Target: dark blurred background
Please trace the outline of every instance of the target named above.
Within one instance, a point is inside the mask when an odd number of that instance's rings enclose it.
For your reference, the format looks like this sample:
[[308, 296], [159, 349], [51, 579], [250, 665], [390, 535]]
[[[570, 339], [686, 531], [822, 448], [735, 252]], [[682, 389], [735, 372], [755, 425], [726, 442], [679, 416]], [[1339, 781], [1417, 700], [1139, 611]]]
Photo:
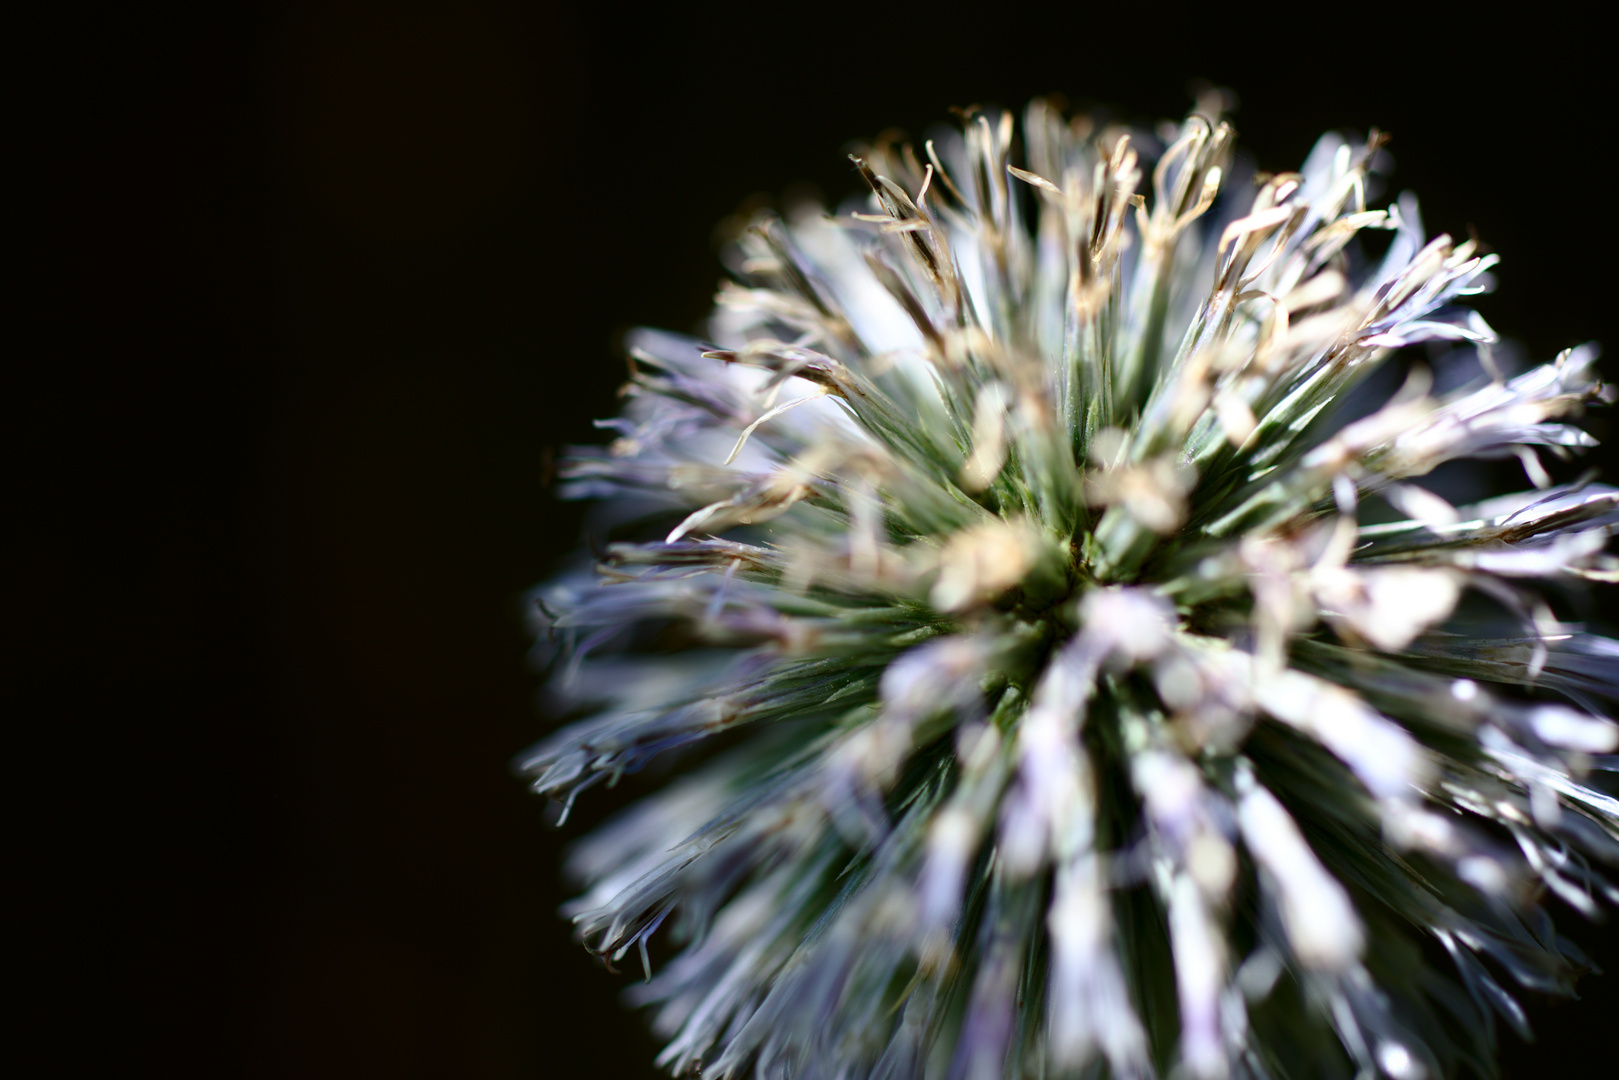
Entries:
[[[894, 125], [918, 135], [958, 104], [1009, 104], [1054, 91], [1143, 119], [1182, 115], [1194, 76], [1235, 89], [1241, 145], [1267, 169], [1294, 167], [1324, 128], [1392, 130], [1396, 187], [1418, 190], [1430, 231], [1475, 232], [1503, 256], [1499, 291], [1479, 306], [1536, 360], [1592, 337], [1617, 350], [1610, 73], [1597, 29], [1542, 6], [1512, 22], [1420, 25], [1409, 11], [1290, 13], [1071, 8], [757, 7], [648, 15], [630, 6], [332, 1], [71, 15], [33, 50], [51, 74], [22, 96], [52, 146], [18, 164], [73, 209], [60, 226], [12, 212], [47, 243], [27, 276], [47, 286], [32, 315], [45, 327], [10, 424], [29, 534], [17, 595], [31, 606], [14, 659], [43, 695], [27, 726], [52, 735], [53, 751], [25, 759], [50, 793], [31, 804], [21, 843], [67, 856], [24, 890], [73, 923], [29, 997], [46, 1013], [72, 1000], [76, 1032], [55, 1045], [64, 1072], [105, 1053], [196, 1076], [651, 1076], [656, 1045], [557, 917], [559, 850], [614, 801], [594, 792], [563, 835], [507, 770], [511, 757], [543, 732], [520, 600], [578, 540], [581, 514], [546, 489], [555, 448], [591, 439], [625, 371], [613, 337], [638, 322], [689, 331], [705, 313], [717, 278], [714, 226], [749, 197], [808, 180], [834, 199], [856, 189], [844, 144]], [[1617, 974], [1590, 982], [1584, 1003], [1534, 1005], [1538, 1047], [1505, 1040], [1509, 1078], [1569, 1069], [1615, 1012]], [[1558, 916], [1608, 969], [1619, 969], [1619, 937]]]

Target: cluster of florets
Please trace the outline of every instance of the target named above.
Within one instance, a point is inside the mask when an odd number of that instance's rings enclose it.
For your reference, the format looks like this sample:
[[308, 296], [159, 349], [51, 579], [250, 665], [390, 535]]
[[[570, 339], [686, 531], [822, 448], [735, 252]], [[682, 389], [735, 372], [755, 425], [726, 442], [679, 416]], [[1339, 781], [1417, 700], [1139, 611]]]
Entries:
[[[1615, 580], [1619, 490], [1590, 482], [1553, 485], [1542, 454], [1564, 457], [1593, 441], [1565, 420], [1609, 393], [1594, 378], [1589, 347], [1514, 375], [1496, 361], [1490, 327], [1457, 302], [1485, 287], [1492, 256], [1422, 231], [1413, 199], [1367, 208], [1381, 141], [1323, 137], [1298, 173], [1246, 174], [1218, 117], [1198, 115], [1154, 133], [1091, 124], [1035, 101], [1017, 134], [1010, 114], [970, 113], [959, 134], [913, 146], [875, 145], [854, 159], [871, 199], [834, 216], [812, 206], [758, 219], [738, 238], [706, 343], [649, 331], [631, 338], [632, 376], [611, 446], [576, 451], [563, 474], [613, 536], [595, 565], [540, 590], [558, 702], [582, 716], [524, 756], [536, 789], [567, 804], [589, 786], [684, 754], [685, 774], [594, 833], [570, 861], [586, 891], [569, 910], [588, 946], [613, 961], [637, 951], [649, 981], [632, 992], [670, 1040], [660, 1062], [678, 1073], [783, 1077], [1258, 1076], [1358, 1071], [1412, 1080], [1491, 1060], [1495, 1015], [1524, 1026], [1499, 973], [1535, 990], [1569, 990], [1582, 960], [1536, 903], [1546, 890], [1587, 914], [1619, 895], [1591, 866], [1619, 863], [1619, 803], [1594, 770], [1614, 768], [1619, 644], [1571, 622], [1573, 584]], [[1450, 460], [1517, 457], [1535, 489], [1460, 507], [1415, 482]], [[1387, 401], [1366, 400], [1371, 374], [1416, 342], [1428, 348]], [[646, 943], [667, 921], [672, 957], [653, 974]]]

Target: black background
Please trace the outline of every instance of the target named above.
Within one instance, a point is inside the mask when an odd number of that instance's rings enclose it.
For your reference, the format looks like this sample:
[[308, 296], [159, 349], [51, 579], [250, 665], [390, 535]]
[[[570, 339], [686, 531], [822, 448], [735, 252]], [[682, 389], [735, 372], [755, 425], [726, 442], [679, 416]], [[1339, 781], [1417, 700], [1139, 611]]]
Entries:
[[[19, 98], [45, 138], [14, 166], [40, 190], [12, 208], [16, 228], [46, 241], [25, 267], [31, 319], [42, 327], [8, 414], [25, 543], [15, 596], [28, 606], [13, 659], [40, 701], [22, 719], [51, 749], [19, 757], [40, 789], [18, 826], [22, 847], [49, 856], [23, 888], [42, 916], [20, 933], [44, 955], [30, 1007], [75, 1021], [51, 1052], [66, 1067], [106, 1055], [204, 1076], [650, 1076], [656, 1045], [556, 917], [558, 851], [613, 800], [593, 797], [559, 836], [507, 766], [542, 731], [520, 600], [579, 539], [580, 513], [546, 492], [552, 448], [594, 438], [624, 371], [612, 340], [632, 324], [693, 329], [719, 276], [712, 231], [749, 196], [808, 180], [834, 198], [854, 189], [845, 142], [896, 125], [916, 135], [968, 102], [1015, 104], [1054, 90], [1147, 119], [1184, 113], [1193, 76], [1236, 89], [1241, 143], [1267, 169], [1294, 166], [1324, 128], [1392, 130], [1396, 187], [1419, 191], [1429, 231], [1476, 232], [1504, 257], [1485, 315], [1538, 359], [1593, 337], [1616, 347], [1611, 70], [1596, 29], [1543, 6], [1495, 23], [1473, 13], [1422, 26], [1410, 11], [1019, 7], [701, 8], [651, 18], [624, 5], [335, 2], [85, 15], [41, 34], [32, 52], [48, 74]], [[1590, 981], [1585, 1002], [1535, 1007], [1539, 1046], [1504, 1040], [1509, 1077], [1570, 1068], [1614, 1014], [1616, 976]], [[1560, 917], [1609, 969], [1619, 968], [1619, 938]], [[58, 938], [31, 929], [54, 914], [74, 927]], [[59, 221], [30, 209], [50, 197], [68, 206]]]

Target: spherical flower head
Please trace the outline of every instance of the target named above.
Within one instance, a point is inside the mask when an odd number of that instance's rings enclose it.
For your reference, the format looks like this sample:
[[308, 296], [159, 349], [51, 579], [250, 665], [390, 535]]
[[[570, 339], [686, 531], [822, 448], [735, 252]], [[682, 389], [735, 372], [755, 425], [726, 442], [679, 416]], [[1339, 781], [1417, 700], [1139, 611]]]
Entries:
[[[609, 447], [576, 450], [563, 475], [612, 537], [594, 563], [539, 590], [557, 705], [581, 715], [521, 759], [537, 790], [569, 805], [582, 790], [660, 761], [679, 762], [680, 776], [585, 839], [569, 862], [585, 891], [567, 910], [592, 951], [647, 966], [632, 999], [651, 1008], [671, 1072], [716, 1077], [1386, 1076], [1407, 1080], [1491, 1067], [1497, 1019], [1525, 1028], [1508, 986], [1568, 993], [1583, 961], [1538, 904], [1546, 893], [1591, 916], [1619, 893], [1593, 866], [1619, 862], [1619, 804], [1600, 771], [1615, 769], [1619, 644], [1570, 622], [1584, 581], [1615, 581], [1619, 490], [1586, 480], [1554, 486], [1543, 462], [1594, 444], [1570, 419], [1612, 394], [1596, 380], [1589, 346], [1518, 373], [1501, 370], [1491, 329], [1462, 302], [1487, 286], [1493, 255], [1423, 232], [1413, 199], [1369, 208], [1381, 141], [1324, 136], [1298, 172], [1254, 176], [1232, 153], [1232, 131], [1210, 107], [1150, 133], [1067, 118], [1039, 100], [1024, 115], [969, 111], [959, 133], [917, 146], [876, 144], [853, 159], [870, 197], [835, 214], [809, 206], [752, 221], [733, 248], [706, 343], [646, 330], [629, 339], [632, 374]], [[1447, 461], [1515, 456], [1533, 489], [1456, 507], [1421, 482]], [[1369, 377], [1419, 342], [1427, 351], [1392, 394]], [[646, 943], [665, 933], [673, 956], [653, 973]]]

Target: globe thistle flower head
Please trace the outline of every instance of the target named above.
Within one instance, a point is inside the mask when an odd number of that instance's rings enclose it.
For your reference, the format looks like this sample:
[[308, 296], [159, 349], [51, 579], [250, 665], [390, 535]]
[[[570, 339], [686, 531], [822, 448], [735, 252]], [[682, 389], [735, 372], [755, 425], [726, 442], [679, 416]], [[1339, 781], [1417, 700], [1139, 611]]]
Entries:
[[[1619, 861], [1619, 804], [1600, 772], [1615, 769], [1619, 644], [1569, 621], [1567, 594], [1619, 575], [1606, 543], [1619, 525], [1619, 490], [1591, 481], [1553, 485], [1542, 462], [1594, 444], [1573, 422], [1586, 404], [1612, 400], [1585, 346], [1517, 374], [1501, 369], [1491, 329], [1464, 301], [1486, 287], [1493, 256], [1423, 231], [1414, 200], [1369, 204], [1382, 139], [1323, 138], [1298, 172], [1249, 176], [1212, 109], [1153, 133], [1092, 124], [1035, 101], [1023, 116], [970, 110], [959, 134], [915, 146], [876, 144], [852, 159], [870, 195], [833, 215], [812, 206], [756, 218], [734, 243], [706, 342], [645, 330], [629, 339], [632, 375], [610, 446], [576, 450], [563, 475], [619, 540], [539, 592], [557, 706], [581, 715], [522, 757], [536, 790], [563, 802], [656, 761], [680, 761], [680, 776], [582, 841], [568, 865], [585, 890], [567, 909], [586, 945], [613, 963], [633, 955], [648, 977], [630, 996], [651, 1009], [671, 1072], [719, 1077], [1283, 1076], [1381, 1073], [1402, 1080], [1490, 1069], [1497, 1020], [1526, 1028], [1509, 985], [1566, 993], [1586, 964], [1539, 904], [1546, 892], [1589, 916], [1619, 896], [1596, 868]], [[1521, 461], [1528, 490], [1455, 507], [1421, 482], [1447, 461], [1504, 457]], [[1432, 357], [1377, 401], [1370, 376], [1406, 345]], [[673, 957], [653, 972], [647, 942], [666, 934]]]

